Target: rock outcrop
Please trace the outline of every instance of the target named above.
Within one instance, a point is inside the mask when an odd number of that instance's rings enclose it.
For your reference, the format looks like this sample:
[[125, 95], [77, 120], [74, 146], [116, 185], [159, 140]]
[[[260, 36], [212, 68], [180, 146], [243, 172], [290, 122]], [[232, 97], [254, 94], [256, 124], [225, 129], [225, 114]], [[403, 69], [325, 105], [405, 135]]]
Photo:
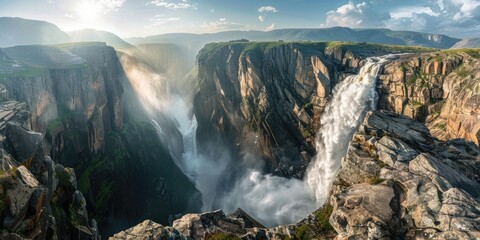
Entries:
[[3, 230], [0, 234], [0, 239], [88, 239], [95, 240], [100, 239], [95, 220], [89, 220], [84, 197], [77, 189], [77, 182], [74, 170], [56, 163], [48, 156], [44, 155], [42, 134], [34, 132], [28, 129], [30, 113], [26, 110], [26, 104], [8, 99], [8, 91], [1, 85], [2, 97], [0, 111], [0, 167], [0, 224]]
[[337, 239], [361, 238], [378, 239], [406, 238], [423, 239], [478, 239], [480, 235], [480, 203], [479, 199], [480, 187], [480, 149], [476, 145], [464, 140], [453, 140], [441, 142], [432, 137], [425, 126], [407, 117], [389, 112], [379, 111], [368, 113], [363, 124], [353, 138], [332, 189], [330, 203], [334, 208], [329, 221], [338, 233]]
[[457, 50], [437, 53], [407, 56], [391, 62], [386, 65], [382, 74], [379, 78], [378, 89], [380, 97], [379, 108], [396, 112], [416, 119], [425, 123], [430, 130], [433, 136], [443, 140], [462, 138], [472, 141], [478, 145], [480, 141], [480, 72], [478, 68], [480, 62], [478, 50]]

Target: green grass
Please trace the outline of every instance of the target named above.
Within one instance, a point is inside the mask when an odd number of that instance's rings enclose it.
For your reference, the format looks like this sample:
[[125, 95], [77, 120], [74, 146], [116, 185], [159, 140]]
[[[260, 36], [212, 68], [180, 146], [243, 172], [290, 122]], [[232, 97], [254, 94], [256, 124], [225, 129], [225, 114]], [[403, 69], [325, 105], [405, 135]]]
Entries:
[[441, 130], [445, 130], [446, 129], [446, 125], [444, 124], [437, 124], [436, 127], [437, 128]]
[[451, 49], [442, 51], [439, 53], [450, 54], [458, 54], [463, 53], [467, 54], [472, 57], [478, 59], [480, 59], [480, 49], [478, 48], [474, 49]]
[[315, 224], [320, 231], [323, 232], [333, 231], [334, 230], [332, 226], [330, 225], [329, 220], [331, 213], [332, 215], [333, 210], [333, 206], [329, 205], [331, 204], [326, 204], [326, 205], [315, 213]]
[[456, 72], [459, 77], [464, 78], [465, 78], [470, 75], [470, 73], [464, 66], [460, 66], [462, 67], [457, 68], [455, 72]]

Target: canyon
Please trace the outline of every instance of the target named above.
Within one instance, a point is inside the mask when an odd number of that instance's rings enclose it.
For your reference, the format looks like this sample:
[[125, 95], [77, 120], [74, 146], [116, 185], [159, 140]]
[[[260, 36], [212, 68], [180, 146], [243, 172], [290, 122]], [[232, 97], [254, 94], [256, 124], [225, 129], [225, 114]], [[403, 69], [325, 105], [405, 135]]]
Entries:
[[[0, 91], [1, 95], [0, 128], [2, 145], [0, 218], [3, 228], [2, 237], [16, 239], [100, 239], [99, 234], [114, 239], [222, 239], [338, 239], [361, 238], [382, 239], [399, 238], [474, 239], [480, 237], [479, 164], [480, 159], [479, 78], [480, 52], [476, 49], [441, 50], [422, 47], [343, 42], [272, 42], [224, 42], [207, 44], [198, 53], [193, 64], [191, 50], [173, 44], [153, 43], [132, 46], [118, 42], [115, 48], [99, 42], [15, 46], [0, 49]], [[326, 197], [320, 198], [304, 185], [310, 176], [321, 173], [312, 170], [312, 163], [333, 160], [326, 182], [316, 186]], [[332, 135], [342, 121], [348, 125], [332, 143], [335, 159], [320, 150], [319, 143]], [[353, 100], [345, 89], [349, 87], [350, 93], [361, 94], [354, 107], [358, 115], [341, 104]], [[325, 129], [329, 116], [342, 116], [331, 120], [333, 129]], [[354, 84], [371, 79], [366, 86]]]

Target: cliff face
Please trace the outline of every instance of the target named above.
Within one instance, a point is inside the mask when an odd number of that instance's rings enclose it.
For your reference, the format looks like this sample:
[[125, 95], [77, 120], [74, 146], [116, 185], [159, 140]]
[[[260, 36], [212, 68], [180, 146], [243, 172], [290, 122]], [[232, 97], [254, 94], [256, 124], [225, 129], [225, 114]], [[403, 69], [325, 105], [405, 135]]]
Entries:
[[51, 158], [43, 154], [43, 138], [42, 134], [34, 132], [28, 129], [30, 113], [25, 103], [21, 103], [8, 98], [8, 91], [1, 85], [2, 98], [0, 102], [0, 216], [0, 223], [3, 229], [0, 238], [5, 239], [87, 239], [95, 240], [100, 238], [95, 220], [90, 222], [86, 208], [86, 202], [84, 196], [77, 188], [77, 181], [74, 170], [55, 163]]
[[283, 175], [291, 176], [306, 166], [315, 152], [314, 141], [321, 114], [335, 85], [349, 75], [355, 73], [363, 64], [363, 59], [369, 56], [378, 55], [401, 51], [415, 51], [419, 49], [408, 49], [362, 44], [356, 46], [319, 43], [277, 43], [239, 43], [209, 44], [198, 54], [198, 74], [199, 90], [195, 99], [195, 113], [199, 122], [199, 137], [205, 136], [214, 132], [219, 136], [226, 137], [232, 146], [237, 146], [241, 149], [251, 149], [270, 164], [270, 170]]
[[[0, 81], [7, 87], [13, 98], [26, 102], [32, 112], [32, 129], [44, 133], [48, 130], [53, 142], [57, 141], [58, 127], [67, 115], [74, 115], [72, 124], [80, 126], [87, 124], [84, 128], [89, 143], [85, 145], [90, 152], [97, 152], [103, 150], [104, 146], [105, 132], [114, 129], [120, 129], [123, 123], [121, 98], [122, 94], [121, 79], [123, 77], [120, 65], [113, 48], [100, 44], [77, 45], [65, 46], [61, 48], [35, 46], [15, 47], [2, 50], [14, 61], [25, 63], [29, 69], [27, 73], [17, 72], [0, 77]], [[60, 146], [52, 146], [57, 149]], [[61, 151], [60, 148], [53, 151]]]
[[[162, 145], [155, 129], [150, 122], [127, 80], [122, 66], [114, 49], [102, 43], [78, 43], [58, 46], [25, 46], [3, 49], [0, 55], [0, 82], [5, 84], [12, 98], [23, 101], [26, 108], [31, 110], [32, 115], [26, 122], [27, 126], [45, 135], [43, 149], [56, 162], [76, 170], [78, 178], [78, 190], [85, 194], [85, 203], [91, 215], [97, 220], [100, 231], [107, 235], [132, 225], [148, 217], [163, 223], [168, 223], [169, 214], [177, 214], [185, 210], [194, 211], [199, 207], [193, 199], [199, 197], [194, 187], [175, 165], [168, 152]], [[124, 88], [130, 98], [124, 100]]]
[[387, 64], [382, 74], [379, 78], [380, 108], [390, 110], [414, 118], [425, 123], [435, 137], [444, 140], [462, 138], [472, 141], [478, 145], [480, 141], [480, 123], [479, 119], [480, 111], [480, 89], [479, 85], [480, 75], [478, 68], [480, 62], [478, 52], [474, 50], [459, 50], [405, 57]]

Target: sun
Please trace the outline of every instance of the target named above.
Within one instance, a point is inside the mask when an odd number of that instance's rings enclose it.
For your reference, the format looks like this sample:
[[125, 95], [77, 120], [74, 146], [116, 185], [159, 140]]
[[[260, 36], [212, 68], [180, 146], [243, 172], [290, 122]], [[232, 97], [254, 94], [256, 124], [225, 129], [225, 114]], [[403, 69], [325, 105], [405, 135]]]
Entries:
[[102, 13], [102, 5], [97, 2], [99, 1], [86, 0], [82, 0], [77, 5], [75, 10], [79, 20], [81, 24], [87, 27], [95, 28], [99, 24], [99, 20], [100, 16]]

